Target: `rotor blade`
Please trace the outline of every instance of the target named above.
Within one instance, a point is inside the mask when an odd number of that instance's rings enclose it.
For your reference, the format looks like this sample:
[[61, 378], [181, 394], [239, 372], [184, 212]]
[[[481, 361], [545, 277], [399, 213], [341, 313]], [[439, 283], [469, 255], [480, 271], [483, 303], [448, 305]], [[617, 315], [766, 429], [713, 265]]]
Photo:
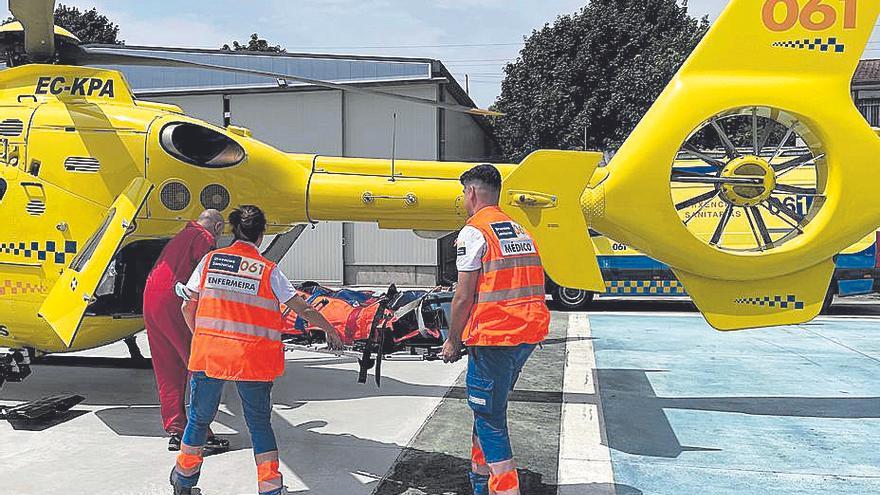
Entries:
[[764, 243], [765, 247], [770, 247], [773, 243], [772, 239], [768, 230], [762, 214], [758, 208], [752, 205], [749, 209], [755, 221], [756, 226], [761, 236]]
[[39, 62], [51, 61], [55, 55], [54, 20], [55, 0], [9, 0], [9, 9], [13, 15], [23, 26], [25, 37], [25, 50], [32, 60]]
[[757, 107], [752, 109], [752, 138], [754, 155], [758, 157], [760, 152], [759, 145], [758, 126], [758, 122]]
[[714, 158], [704, 153], [698, 149], [691, 143], [685, 143], [682, 148], [683, 149], [692, 155], [698, 158], [708, 164], [714, 167], [720, 169], [724, 169], [725, 163], [720, 160]]
[[704, 202], [709, 200], [713, 198], [719, 194], [719, 190], [715, 189], [675, 205], [675, 209], [679, 211]]
[[78, 63], [82, 65], [140, 65], [166, 67], [194, 68], [244, 74], [268, 77], [283, 81], [292, 81], [326, 88], [371, 96], [378, 96], [467, 114], [483, 116], [502, 116], [502, 113], [450, 103], [441, 102], [415, 97], [362, 88], [346, 84], [342, 84], [308, 78], [289, 74], [211, 64], [191, 61], [174, 58], [120, 53], [115, 49], [111, 49], [96, 47], [79, 47], [78, 52], [74, 55]]
[[807, 153], [797, 157], [787, 162], [773, 165], [773, 169], [777, 174], [781, 174], [789, 170], [811, 161], [818, 160], [824, 157], [824, 154], [814, 157], [812, 153]]
[[757, 248], [761, 251], [764, 251], [763, 245], [756, 229], [755, 224], [752, 218], [751, 211], [750, 209], [746, 208], [744, 213], [746, 218], [748, 221], [751, 230], [755, 239]]
[[720, 242], [724, 232], [732, 216], [734, 206], [731, 204], [729, 204], [722, 217], [720, 220], [718, 225], [710, 242], [710, 245], [717, 246]]
[[705, 184], [760, 184], [762, 181], [758, 179], [735, 177], [721, 177], [682, 170], [673, 169], [671, 176], [671, 180], [675, 182]]
[[740, 156], [735, 146], [732, 142], [729, 137], [719, 124], [717, 120], [713, 119], [711, 122], [711, 124], [715, 130], [719, 137], [727, 155], [729, 159], [734, 159]]
[[756, 156], [760, 156], [767, 144], [773, 132], [776, 125], [776, 121], [771, 121], [772, 123], [765, 124], [764, 130], [759, 140]]
[[780, 156], [784, 149], [785, 144], [790, 140], [795, 131], [795, 125], [797, 124], [792, 124], [788, 129], [769, 161], [771, 162]]
[[796, 186], [780, 184], [777, 184], [773, 192], [782, 193], [787, 193], [805, 196], [817, 196], [818, 192], [816, 188], [807, 188]]
[[684, 225], [688, 225], [690, 221], [697, 217], [706, 207], [709, 203], [708, 199], [707, 201], [702, 204], [697, 210], [689, 216], [683, 221]]
[[799, 225], [803, 221], [805, 217], [794, 211], [793, 211], [784, 204], [777, 198], [773, 197], [767, 199], [769, 205], [778, 210], [787, 216], [794, 221]]
[[674, 175], [671, 179], [675, 182], [701, 184], [731, 184], [754, 185], [758, 185], [763, 184], [761, 180], [757, 179], [738, 177], [724, 177], [702, 176], [698, 175], [692, 176], [683, 175], [679, 176]]

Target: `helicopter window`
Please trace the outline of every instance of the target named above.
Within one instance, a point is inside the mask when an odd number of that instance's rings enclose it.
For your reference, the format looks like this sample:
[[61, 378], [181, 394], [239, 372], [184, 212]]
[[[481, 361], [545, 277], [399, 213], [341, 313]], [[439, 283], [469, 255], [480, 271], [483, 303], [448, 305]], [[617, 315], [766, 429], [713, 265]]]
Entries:
[[70, 268], [77, 272], [81, 272], [85, 266], [92, 257], [114, 218], [117, 210], [113, 207], [108, 213], [106, 218], [98, 230], [86, 243], [82, 251], [75, 257], [71, 263]]
[[164, 150], [177, 159], [196, 166], [208, 168], [224, 168], [236, 165], [242, 161], [246, 155], [244, 150], [237, 142], [225, 135], [209, 128], [189, 123], [175, 123], [167, 125], [160, 133], [160, 143]]
[[7, 189], [8, 188], [7, 183], [4, 179], [0, 179], [0, 200], [1, 202], [6, 193]]

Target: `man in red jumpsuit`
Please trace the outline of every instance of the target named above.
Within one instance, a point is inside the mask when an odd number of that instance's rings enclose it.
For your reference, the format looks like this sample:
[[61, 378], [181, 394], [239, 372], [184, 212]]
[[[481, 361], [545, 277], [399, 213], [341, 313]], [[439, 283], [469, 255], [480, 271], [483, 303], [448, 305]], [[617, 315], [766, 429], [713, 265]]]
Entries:
[[[181, 436], [186, 426], [185, 395], [189, 376], [188, 365], [192, 335], [185, 322], [181, 310], [181, 301], [174, 291], [177, 283], [186, 283], [197, 265], [206, 254], [216, 248], [216, 237], [222, 234], [224, 227], [223, 216], [217, 210], [205, 210], [197, 220], [189, 222], [164, 248], [146, 283], [144, 295], [144, 319], [157, 383], [161, 414], [165, 431], [170, 435], [169, 450], [176, 451], [180, 449]], [[216, 438], [211, 433], [206, 447], [215, 450], [222, 450], [228, 447], [228, 441]]]

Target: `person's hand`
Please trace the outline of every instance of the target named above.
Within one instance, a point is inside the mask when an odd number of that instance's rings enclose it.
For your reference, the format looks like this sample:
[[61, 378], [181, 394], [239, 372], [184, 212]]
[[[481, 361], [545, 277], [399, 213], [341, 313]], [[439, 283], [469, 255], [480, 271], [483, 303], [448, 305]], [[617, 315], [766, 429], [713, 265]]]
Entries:
[[461, 359], [462, 355], [461, 354], [462, 345], [460, 341], [454, 341], [451, 339], [447, 339], [444, 344], [441, 351], [441, 356], [445, 364], [446, 363], [453, 363]]
[[334, 350], [341, 350], [344, 348], [344, 344], [337, 330], [333, 329], [332, 331], [325, 331], [325, 336], [329, 349]]

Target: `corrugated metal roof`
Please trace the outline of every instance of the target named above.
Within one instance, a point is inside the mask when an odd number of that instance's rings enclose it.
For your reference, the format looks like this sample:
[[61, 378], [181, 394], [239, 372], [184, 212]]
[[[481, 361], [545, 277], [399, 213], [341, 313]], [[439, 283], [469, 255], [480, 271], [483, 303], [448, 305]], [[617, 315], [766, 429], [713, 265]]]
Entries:
[[[274, 53], [236, 52], [217, 50], [192, 50], [124, 46], [113, 47], [114, 51], [144, 56], [167, 57], [209, 64], [282, 73], [308, 78], [340, 83], [356, 83], [431, 80], [433, 60], [417, 59]], [[223, 89], [278, 88], [278, 83], [274, 78], [195, 68], [176, 68], [149, 66], [126, 66], [106, 66], [124, 73], [135, 93], [148, 93], [177, 92], [190, 90]]]

